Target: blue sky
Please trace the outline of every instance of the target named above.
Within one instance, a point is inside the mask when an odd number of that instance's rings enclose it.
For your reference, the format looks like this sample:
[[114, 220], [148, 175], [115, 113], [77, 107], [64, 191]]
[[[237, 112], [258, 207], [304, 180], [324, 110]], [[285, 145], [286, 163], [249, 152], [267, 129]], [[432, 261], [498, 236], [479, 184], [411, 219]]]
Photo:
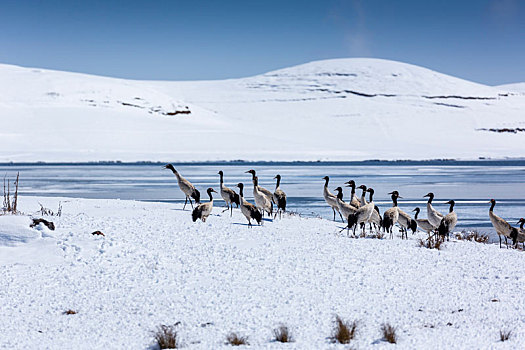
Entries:
[[491, 85], [525, 81], [525, 0], [432, 1], [372, 0], [266, 1], [201, 1], [197, 0], [147, 1], [50, 1], [3, 0], [0, 9], [0, 62], [4, 63], [138, 79], [188, 80], [233, 78], [253, 75], [276, 69], [320, 59], [347, 57], [375, 57], [408, 62], [467, 79]]

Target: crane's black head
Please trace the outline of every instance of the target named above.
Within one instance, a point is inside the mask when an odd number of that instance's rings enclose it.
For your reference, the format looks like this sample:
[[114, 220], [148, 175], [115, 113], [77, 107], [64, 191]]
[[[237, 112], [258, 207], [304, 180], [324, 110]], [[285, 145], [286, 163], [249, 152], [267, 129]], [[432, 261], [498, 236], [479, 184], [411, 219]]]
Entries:
[[387, 194], [393, 195], [391, 196], [395, 197], [393, 196], [400, 198], [399, 193], [396, 189], [395, 191], [393, 191]]
[[336, 187], [338, 188], [334, 189], [334, 191], [341, 192], [342, 192], [342, 188], [340, 187]]
[[495, 199], [491, 199], [490, 202], [490, 203], [495, 205], [496, 204], [496, 200]]
[[374, 193], [374, 189], [372, 188], [367, 188], [369, 189], [365, 190], [373, 195]]
[[418, 215], [420, 212], [420, 208], [418, 207], [416, 207], [413, 211], [417, 213]]
[[223, 176], [223, 171], [221, 170], [217, 173], [222, 176]]
[[524, 223], [525, 223], [525, 219], [524, 218], [520, 218], [518, 222], [517, 223], [517, 224]]
[[256, 174], [255, 170], [251, 169], [245, 172], [246, 173], [251, 173], [254, 177]]
[[449, 204], [453, 206], [455, 203], [455, 201], [453, 200], [449, 200], [451, 201], [446, 202], [446, 204]]
[[210, 188], [207, 189], [207, 192], [209, 196], [211, 192], [216, 193], [217, 193], [214, 189], [210, 187]]
[[360, 189], [361, 189], [365, 191], [367, 190], [367, 187], [365, 185], [361, 185], [357, 188]]
[[169, 169], [173, 171], [175, 170], [174, 166], [172, 164], [168, 164], [164, 166], [164, 169]]
[[356, 186], [355, 181], [353, 180], [351, 180], [345, 183], [347, 186], [347, 187], [351, 187], [355, 188]]
[[278, 174], [273, 178], [276, 179], [280, 180], [281, 179], [281, 175]]
[[434, 196], [435, 195], [431, 192], [429, 192], [429, 193], [423, 196], [424, 197], [429, 197], [433, 198]]
[[329, 180], [329, 176], [325, 176], [324, 178], [323, 176], [323, 180], [329, 181], [327, 180]]
[[238, 182], [237, 187], [242, 189], [244, 187], [243, 183], [239, 183]]

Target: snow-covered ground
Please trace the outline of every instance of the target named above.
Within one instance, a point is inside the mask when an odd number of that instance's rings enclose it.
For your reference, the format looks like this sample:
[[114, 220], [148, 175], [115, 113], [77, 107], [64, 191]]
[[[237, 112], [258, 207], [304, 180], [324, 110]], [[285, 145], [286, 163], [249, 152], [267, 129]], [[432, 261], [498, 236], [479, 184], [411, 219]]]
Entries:
[[[352, 239], [338, 233], [343, 224], [323, 219], [290, 216], [249, 229], [238, 210], [231, 218], [216, 207], [206, 223], [191, 223], [190, 212], [179, 205], [112, 200], [94, 200], [63, 198], [21, 197], [18, 208], [36, 218], [40, 203], [56, 212], [60, 200], [64, 209], [61, 217], [46, 217], [58, 226], [54, 232], [42, 227], [30, 230], [27, 216], [0, 216], [0, 293], [2, 332], [0, 347], [36, 349], [146, 349], [153, 345], [152, 331], [159, 325], [181, 322], [179, 327], [182, 343], [189, 349], [209, 349], [230, 348], [223, 344], [227, 333], [234, 331], [249, 337], [250, 349], [345, 349], [349, 346], [333, 345], [329, 340], [335, 314], [359, 322], [356, 339], [350, 344], [353, 348], [446, 349], [516, 349], [525, 347], [525, 274], [525, 260], [522, 251], [469, 242], [452, 240], [440, 251], [418, 247], [417, 236], [409, 235], [409, 240]], [[282, 323], [290, 327], [297, 342], [289, 344], [271, 342], [272, 329]], [[396, 326], [399, 339], [397, 346], [382, 341], [379, 328], [384, 321]], [[499, 330], [509, 330], [513, 333], [507, 342], [499, 342]], [[101, 230], [106, 236], [90, 235], [95, 230]], [[74, 315], [63, 314], [68, 309], [76, 311]]]
[[447, 158], [476, 159], [480, 157], [525, 157], [525, 132], [496, 132], [502, 129], [524, 129], [525, 96], [513, 88], [487, 86], [459, 79], [416, 66], [387, 60], [354, 58], [318, 61], [247, 78], [216, 81], [171, 82], [163, 81], [136, 81], [101, 77], [82, 74], [0, 65], [0, 161], [97, 161], [106, 160], [139, 161], [294, 160], [436, 159]]

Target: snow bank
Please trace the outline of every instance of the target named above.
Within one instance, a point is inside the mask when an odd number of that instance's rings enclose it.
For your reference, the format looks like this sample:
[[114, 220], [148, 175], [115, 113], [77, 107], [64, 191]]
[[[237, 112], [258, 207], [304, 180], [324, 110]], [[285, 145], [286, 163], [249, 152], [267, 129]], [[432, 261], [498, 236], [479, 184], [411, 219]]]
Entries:
[[[379, 328], [384, 321], [397, 327], [399, 349], [430, 348], [465, 349], [493, 348], [512, 349], [525, 347], [525, 296], [523, 292], [525, 262], [521, 251], [462, 241], [450, 241], [441, 252], [418, 247], [416, 235], [407, 240], [352, 239], [338, 233], [342, 225], [328, 220], [287, 216], [274, 222], [266, 221], [262, 227], [247, 228], [245, 218], [236, 209], [232, 218], [217, 207], [206, 223], [191, 223], [190, 211], [182, 211], [180, 205], [111, 200], [54, 199], [22, 197], [18, 206], [27, 212], [39, 210], [37, 200], [54, 209], [62, 200], [63, 216], [52, 218], [57, 227], [52, 236], [41, 240], [53, 243], [40, 251], [40, 258], [29, 263], [23, 258], [15, 262], [1, 262], [4, 283], [0, 284], [3, 328], [0, 347], [100, 349], [107, 348], [147, 348], [153, 345], [152, 331], [159, 325], [181, 322], [179, 327], [182, 343], [189, 349], [228, 349], [224, 342], [227, 333], [234, 331], [248, 336], [252, 349], [311, 349], [346, 348], [329, 342], [335, 313], [346, 319], [359, 321], [358, 332], [351, 346], [357, 348], [392, 348], [381, 339]], [[290, 327], [297, 342], [290, 344], [271, 343], [272, 330], [281, 323]], [[499, 332], [503, 329], [513, 330], [509, 342], [499, 342]], [[12, 252], [25, 250], [28, 245], [5, 248]], [[95, 229], [104, 232], [106, 237], [90, 235]], [[63, 315], [69, 309], [77, 311], [76, 315]]]

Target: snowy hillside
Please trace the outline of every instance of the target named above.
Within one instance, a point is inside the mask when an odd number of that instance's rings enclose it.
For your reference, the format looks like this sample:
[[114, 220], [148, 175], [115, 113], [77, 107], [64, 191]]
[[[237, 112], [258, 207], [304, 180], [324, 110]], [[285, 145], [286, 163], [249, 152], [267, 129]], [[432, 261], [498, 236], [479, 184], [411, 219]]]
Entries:
[[512, 83], [514, 84], [509, 84], [501, 85], [497, 86], [497, 88], [503, 90], [513, 92], [521, 93], [525, 93], [525, 83]]
[[[452, 240], [440, 251], [418, 247], [416, 235], [409, 234], [409, 240], [394, 239], [350, 238], [338, 233], [343, 224], [323, 219], [291, 216], [250, 229], [237, 209], [232, 218], [217, 207], [206, 223], [191, 223], [190, 211], [182, 211], [182, 205], [124, 201], [21, 197], [18, 209], [38, 217], [39, 203], [54, 211], [62, 201], [62, 217], [46, 216], [57, 225], [54, 232], [41, 225], [31, 230], [27, 216], [0, 216], [0, 266], [3, 281], [0, 285], [2, 328], [0, 348], [51, 349], [154, 349], [153, 332], [158, 325], [181, 323], [177, 327], [182, 345], [188, 349], [232, 349], [224, 343], [229, 331], [248, 337], [251, 349], [430, 349], [517, 349], [525, 347], [525, 295], [523, 291], [525, 262], [522, 251], [500, 248], [496, 245]], [[356, 337], [347, 347], [330, 343], [335, 314], [349, 321], [358, 320]], [[288, 344], [272, 342], [272, 329], [283, 323], [291, 329], [295, 342]], [[398, 342], [395, 346], [382, 340], [379, 327], [385, 321], [397, 328]], [[512, 331], [507, 342], [500, 341], [499, 331]], [[90, 234], [96, 230], [102, 231], [105, 236]]]
[[489, 87], [448, 76], [423, 68], [398, 62], [375, 59], [337, 59], [314, 62], [247, 78], [216, 81], [168, 82], [162, 81], [134, 81], [4, 65], [0, 65], [0, 116], [2, 123], [0, 134], [0, 161], [88, 161], [111, 160], [135, 161], [278, 160], [327, 160], [477, 158], [525, 157], [525, 115], [525, 96], [501, 87]]

